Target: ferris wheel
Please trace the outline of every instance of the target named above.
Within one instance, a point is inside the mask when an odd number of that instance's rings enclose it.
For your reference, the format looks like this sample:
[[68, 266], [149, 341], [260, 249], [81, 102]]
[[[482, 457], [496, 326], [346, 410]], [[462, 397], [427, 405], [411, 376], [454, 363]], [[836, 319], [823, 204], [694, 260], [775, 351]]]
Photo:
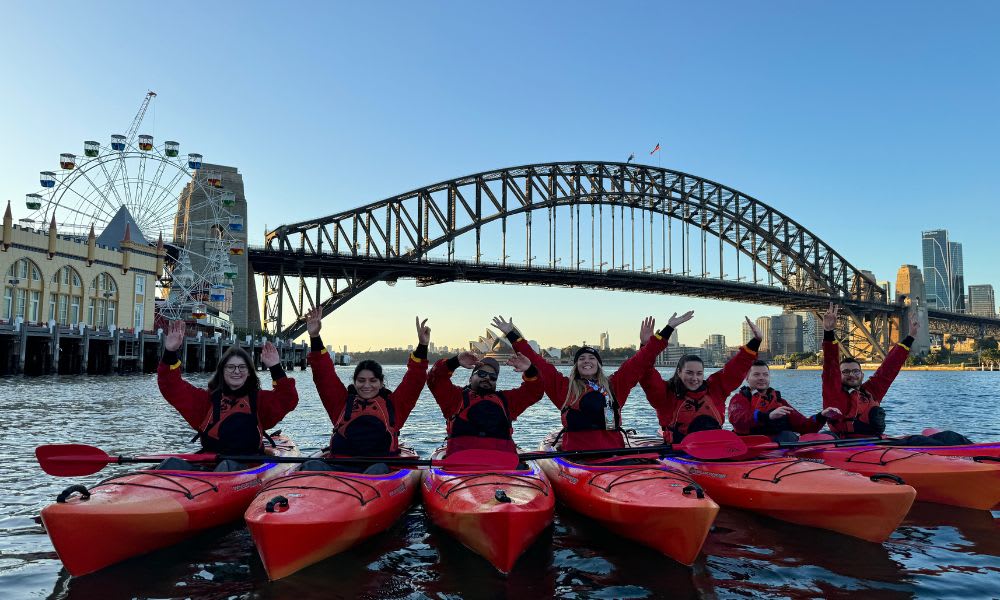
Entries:
[[233, 212], [236, 201], [235, 192], [223, 188], [221, 174], [203, 170], [203, 156], [197, 152], [182, 156], [179, 142], [170, 140], [158, 144], [152, 135], [138, 133], [147, 109], [157, 94], [148, 91], [126, 134], [112, 134], [106, 143], [92, 140], [83, 141], [83, 156], [68, 152], [59, 155], [59, 169], [41, 171], [39, 175], [40, 189], [25, 196], [29, 216], [21, 222], [43, 226], [54, 218], [60, 231], [82, 238], [93, 228], [98, 236], [124, 209], [148, 242], [158, 235], [163, 237], [168, 250], [164, 273], [158, 274], [158, 313], [172, 319], [204, 316], [207, 304], [227, 312], [232, 303], [232, 283], [239, 273], [228, 257], [244, 251], [235, 235], [243, 230], [243, 218]]

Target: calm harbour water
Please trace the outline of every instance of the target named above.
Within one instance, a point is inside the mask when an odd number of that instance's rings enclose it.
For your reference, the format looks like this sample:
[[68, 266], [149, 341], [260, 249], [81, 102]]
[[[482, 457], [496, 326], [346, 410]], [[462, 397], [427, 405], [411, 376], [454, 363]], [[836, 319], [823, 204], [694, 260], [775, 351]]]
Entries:
[[[889, 540], [879, 545], [723, 508], [694, 568], [683, 567], [652, 551], [619, 538], [565, 509], [558, 509], [554, 527], [529, 549], [508, 577], [500, 576], [490, 565], [429, 524], [419, 504], [388, 532], [282, 581], [269, 584], [246, 529], [237, 525], [79, 579], [65, 573], [46, 535], [31, 519], [70, 483], [92, 484], [117, 471], [109, 468], [90, 477], [67, 479], [46, 476], [34, 462], [33, 449], [39, 444], [69, 442], [89, 443], [115, 454], [139, 454], [165, 450], [192, 451], [191, 432], [180, 417], [159, 395], [153, 375], [113, 377], [0, 378], [0, 412], [10, 444], [0, 449], [0, 484], [5, 489], [0, 516], [0, 598], [102, 599], [133, 598], [506, 598], [736, 598], [759, 597], [818, 598], [1000, 598], [1000, 520], [990, 513], [919, 503]], [[995, 413], [1000, 391], [1000, 373], [902, 372], [885, 402], [891, 433], [915, 433], [927, 426], [958, 430], [978, 442], [1000, 438], [1000, 420]], [[331, 427], [307, 372], [295, 372], [301, 403], [279, 426], [307, 452], [325, 445]], [[445, 423], [427, 389], [403, 430], [404, 441], [426, 455], [441, 443]], [[774, 371], [771, 382], [807, 415], [819, 409], [820, 377], [819, 371]], [[522, 447], [533, 449], [558, 423], [558, 412], [545, 398], [518, 419], [515, 438]], [[625, 408], [625, 424], [644, 434], [656, 434], [656, 417], [637, 387]], [[392, 388], [401, 378], [404, 367], [386, 367], [387, 384]], [[518, 385], [514, 374], [505, 368], [500, 389]], [[203, 385], [207, 376], [191, 376], [190, 380]]]

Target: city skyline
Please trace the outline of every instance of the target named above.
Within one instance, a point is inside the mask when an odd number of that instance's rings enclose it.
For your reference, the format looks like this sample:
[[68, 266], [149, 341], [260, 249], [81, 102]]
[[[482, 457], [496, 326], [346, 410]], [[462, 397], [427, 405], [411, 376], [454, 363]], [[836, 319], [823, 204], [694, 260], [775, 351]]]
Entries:
[[[180, 139], [183, 152], [200, 151], [207, 162], [237, 166], [246, 186], [248, 241], [261, 244], [263, 227], [316, 218], [432, 183], [503, 166], [574, 159], [638, 160], [720, 181], [761, 200], [792, 217], [878, 281], [892, 280], [901, 264], [923, 265], [915, 233], [940, 227], [962, 243], [965, 283], [1000, 285], [992, 228], [1000, 183], [991, 177], [1000, 156], [994, 144], [1000, 125], [994, 116], [1000, 93], [992, 58], [1000, 53], [1000, 42], [992, 30], [1000, 8], [990, 3], [965, 4], [946, 10], [932, 3], [884, 4], [793, 5], [780, 2], [766, 5], [648, 6], [641, 21], [625, 12], [607, 14], [597, 2], [569, 12], [558, 5], [529, 6], [539, 18], [524, 22], [511, 7], [440, 5], [397, 7], [391, 17], [363, 5], [313, 6], [308, 20], [286, 18], [281, 9], [246, 5], [239, 28], [220, 28], [209, 36], [189, 27], [189, 15], [156, 5], [138, 5], [126, 15], [111, 6], [69, 5], [44, 16], [47, 36], [36, 36], [29, 27], [11, 27], [0, 43], [8, 58], [0, 67], [5, 82], [28, 82], [58, 63], [64, 76], [49, 80], [43, 94], [6, 94], [0, 101], [0, 122], [10, 143], [0, 150], [0, 200], [11, 199], [16, 220], [25, 214], [24, 194], [37, 188], [39, 171], [53, 168], [59, 154], [125, 129], [147, 89], [159, 93], [146, 121], [156, 139]], [[378, 283], [323, 321], [337, 345], [384, 347], [410, 344], [412, 315], [428, 316], [438, 342], [455, 347], [482, 330], [495, 313], [512, 313], [537, 340], [563, 347], [606, 331], [617, 347], [637, 340], [640, 319], [694, 309], [697, 318], [681, 327], [681, 336], [694, 342], [716, 332], [738, 340], [742, 318], [780, 312], [780, 307], [619, 292], [456, 283], [419, 288], [408, 280], [393, 287]], [[221, 68], [192, 70], [188, 60], [138, 52], [108, 53], [100, 70], [80, 51], [80, 31], [101, 39], [117, 39], [137, 21], [148, 25], [143, 34]], [[505, 75], [544, 59], [561, 62], [560, 80], [584, 90], [569, 96], [543, 69], [528, 69], [515, 85]], [[598, 73], [616, 74], [619, 81], [642, 78], [645, 83], [592, 93], [585, 85]], [[8, 22], [28, 24], [41, 18], [40, 8], [16, 3], [8, 8]], [[916, 175], [934, 172], [951, 174], [946, 198]], [[208, 4], [198, 15], [207, 22], [229, 22], [229, 6]], [[742, 91], [739, 98], [696, 90], [708, 79]], [[719, 41], [707, 45], [695, 25], [711, 21]], [[506, 33], [488, 35], [469, 25], [485, 19]], [[839, 43], [845, 28], [856, 32], [854, 44]], [[696, 82], [690, 92], [678, 93], [677, 81]], [[555, 19], [565, 26], [553, 31], [541, 25]], [[745, 44], [746, 31], [755, 31], [755, 44]], [[317, 47], [302, 40], [325, 40]]]

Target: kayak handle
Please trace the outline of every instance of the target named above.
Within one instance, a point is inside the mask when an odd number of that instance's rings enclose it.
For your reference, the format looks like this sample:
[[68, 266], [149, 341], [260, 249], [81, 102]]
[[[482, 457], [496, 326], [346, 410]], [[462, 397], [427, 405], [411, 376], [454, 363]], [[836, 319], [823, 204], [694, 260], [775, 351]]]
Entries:
[[57, 496], [56, 501], [58, 503], [65, 503], [67, 499], [75, 493], [80, 493], [81, 497], [81, 500], [89, 500], [90, 496], [90, 492], [85, 486], [78, 484], [74, 484], [65, 489]]
[[275, 513], [276, 507], [289, 508], [289, 502], [287, 498], [279, 495], [269, 500], [265, 508], [267, 513]]
[[888, 473], [883, 473], [870, 476], [870, 481], [877, 482], [883, 480], [887, 480], [892, 481], [899, 485], [905, 485], [905, 481], [897, 475], [892, 474]]
[[705, 498], [703, 489], [699, 486], [695, 484], [691, 484], [682, 489], [682, 493], [685, 495], [689, 495], [692, 491], [696, 493], [696, 497], [699, 499]]
[[498, 502], [505, 503], [511, 503], [512, 499], [507, 495], [505, 491], [501, 489], [497, 489], [495, 492], [495, 498]]
[[974, 462], [1000, 462], [1000, 457], [992, 456], [974, 456], [973, 459]]

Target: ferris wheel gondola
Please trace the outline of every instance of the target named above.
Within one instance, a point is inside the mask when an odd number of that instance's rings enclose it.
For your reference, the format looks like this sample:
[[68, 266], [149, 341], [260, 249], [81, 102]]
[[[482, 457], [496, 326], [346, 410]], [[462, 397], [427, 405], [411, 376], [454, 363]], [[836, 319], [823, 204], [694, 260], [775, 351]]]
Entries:
[[[82, 156], [68, 151], [59, 155], [59, 169], [39, 172], [40, 190], [25, 195], [25, 203], [30, 215], [22, 221], [28, 224], [43, 224], [55, 219], [60, 230], [83, 239], [92, 227], [101, 233], [121, 211], [125, 210], [147, 241], [162, 234], [172, 260], [166, 261], [164, 273], [159, 274], [158, 309], [167, 318], [185, 318], [204, 311], [206, 304], [227, 312], [233, 296], [216, 293], [239, 275], [229, 258], [238, 244], [234, 233], [242, 232], [242, 218], [230, 212], [236, 203], [235, 193], [224, 188], [221, 174], [203, 172], [203, 155], [193, 152], [182, 157], [180, 142], [169, 139], [158, 145], [152, 134], [139, 132], [146, 111], [156, 94], [149, 91], [126, 134], [112, 134], [107, 144], [92, 140], [84, 140]], [[185, 201], [184, 218], [180, 218], [179, 203], [182, 193]]]

